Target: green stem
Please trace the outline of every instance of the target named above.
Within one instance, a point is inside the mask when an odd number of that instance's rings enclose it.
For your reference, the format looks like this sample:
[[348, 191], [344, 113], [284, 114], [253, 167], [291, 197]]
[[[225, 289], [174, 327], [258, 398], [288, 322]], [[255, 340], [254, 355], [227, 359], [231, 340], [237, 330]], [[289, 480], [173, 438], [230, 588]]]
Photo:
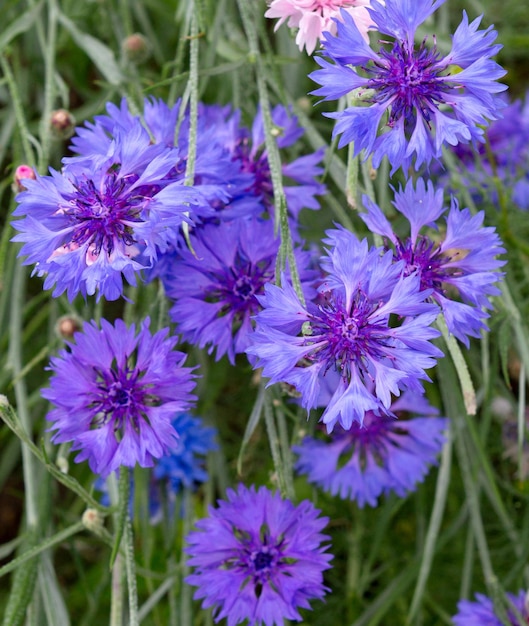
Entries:
[[278, 261], [276, 265], [276, 282], [280, 285], [281, 273], [285, 268], [288, 261], [292, 284], [302, 304], [305, 302], [301, 286], [297, 265], [293, 251], [293, 246], [288, 217], [288, 212], [282, 179], [281, 159], [274, 133], [275, 127], [272, 119], [266, 79], [266, 70], [260, 53], [258, 39], [254, 21], [254, 8], [249, 5], [248, 0], [237, 0], [241, 17], [248, 41], [249, 49], [249, 61], [255, 64], [257, 87], [265, 137], [265, 145], [273, 189], [274, 197], [274, 212], [276, 228], [279, 228], [281, 239]]
[[456, 370], [461, 387], [466, 411], [468, 415], [475, 415], [477, 410], [476, 396], [468, 368], [458, 343], [453, 335], [449, 334], [444, 316], [440, 314], [435, 322], [441, 332], [447, 346]]
[[112, 567], [111, 594], [110, 626], [122, 626], [123, 622], [123, 569], [122, 558], [120, 554], [118, 554]]
[[0, 54], [0, 64], [9, 89], [10, 94], [21, 139], [24, 158], [25, 162], [32, 167], [36, 167], [36, 163], [33, 151], [31, 147], [29, 139], [30, 135], [26, 121], [24, 110], [16, 81], [8, 61], [4, 54]]
[[51, 136], [51, 126], [50, 124], [55, 95], [55, 57], [57, 33], [57, 10], [56, 0], [48, 0], [48, 28], [47, 39], [44, 52], [45, 81], [44, 88], [44, 100], [40, 128], [41, 148], [42, 148], [39, 160], [39, 171], [44, 171], [48, 165], [49, 159]]
[[[190, 123], [188, 141], [188, 150], [184, 184], [192, 187], [195, 183], [195, 170], [197, 150], [198, 117], [199, 83], [199, 54], [198, 21], [194, 10], [191, 20], [189, 80], [188, 85], [190, 95], [189, 106], [189, 115]], [[183, 222], [182, 228], [185, 239], [189, 249], [193, 251], [189, 235], [189, 226], [187, 222]]]
[[0, 568], [0, 577], [4, 576], [48, 549], [63, 542], [70, 537], [84, 530], [85, 528], [83, 522], [79, 521], [71, 526], [48, 538], [42, 541], [37, 545], [21, 554], [21, 555]]
[[[12, 297], [10, 311], [9, 362], [13, 371], [14, 381], [14, 387], [20, 425], [30, 439], [33, 428], [27, 404], [27, 391], [25, 379], [21, 377], [22, 365], [22, 325], [23, 321], [22, 304], [25, 294], [26, 272], [19, 262], [15, 267]], [[26, 518], [27, 526], [31, 528], [37, 527], [38, 521], [37, 500], [38, 502], [37, 471], [32, 454], [26, 445], [22, 445], [22, 452], [24, 483]]]
[[277, 480], [282, 497], [287, 495], [287, 487], [284, 473], [284, 469], [279, 446], [279, 440], [273, 414], [271, 398], [269, 393], [265, 393], [264, 414], [270, 448], [271, 453], [275, 470], [277, 474]]

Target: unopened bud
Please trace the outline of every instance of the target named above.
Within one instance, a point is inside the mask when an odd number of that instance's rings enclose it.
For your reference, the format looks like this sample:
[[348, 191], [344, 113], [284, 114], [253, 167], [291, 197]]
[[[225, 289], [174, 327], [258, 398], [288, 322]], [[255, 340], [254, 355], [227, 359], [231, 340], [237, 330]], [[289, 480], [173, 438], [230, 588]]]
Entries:
[[68, 461], [65, 457], [61, 456], [56, 458], [56, 464], [60, 471], [64, 474], [68, 474], [69, 470], [69, 465]]
[[70, 112], [65, 109], [59, 109], [52, 112], [50, 118], [50, 126], [53, 136], [57, 139], [68, 139], [74, 134], [75, 124], [76, 124], [74, 116]]
[[96, 534], [100, 534], [103, 528], [104, 519], [101, 513], [95, 509], [89, 508], [85, 510], [82, 516], [82, 522], [85, 528]]
[[56, 327], [56, 332], [58, 336], [64, 339], [69, 339], [73, 338], [74, 333], [81, 330], [82, 323], [78, 318], [71, 315], [64, 315], [57, 320]]
[[5, 395], [1, 394], [0, 395], [0, 407], [6, 408], [9, 407], [10, 404], [8, 399]]
[[23, 181], [28, 179], [35, 180], [36, 176], [34, 169], [28, 165], [22, 164], [17, 167], [14, 174], [12, 188], [14, 193], [18, 193], [24, 191], [26, 188]]
[[122, 50], [126, 59], [132, 63], [137, 64], [141, 64], [150, 56], [151, 48], [147, 39], [141, 33], [134, 33], [126, 38], [122, 43]]

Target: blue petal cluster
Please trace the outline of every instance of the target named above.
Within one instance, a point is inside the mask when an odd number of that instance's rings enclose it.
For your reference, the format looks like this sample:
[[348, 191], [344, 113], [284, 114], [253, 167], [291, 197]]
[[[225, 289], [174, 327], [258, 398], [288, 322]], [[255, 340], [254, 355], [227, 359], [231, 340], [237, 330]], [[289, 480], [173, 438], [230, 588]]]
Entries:
[[[279, 248], [279, 239], [275, 234], [272, 220], [262, 220], [256, 217], [249, 217], [204, 226], [196, 230], [191, 237], [192, 253], [186, 246], [182, 246], [172, 255], [167, 255], [163, 260], [163, 271], [161, 275], [168, 297], [174, 303], [169, 313], [183, 339], [201, 348], [208, 347], [210, 354], [215, 348], [217, 360], [226, 354], [233, 365], [236, 354], [243, 353], [249, 344], [249, 336], [253, 328], [251, 317], [256, 314], [260, 307], [257, 297], [263, 293], [265, 284], [274, 280], [276, 259]], [[296, 249], [295, 256], [300, 267], [305, 267], [309, 261], [309, 253]], [[310, 282], [314, 277], [314, 272], [306, 270], [301, 272], [301, 280]]]
[[49, 369], [53, 372], [49, 387], [40, 393], [55, 406], [46, 416], [52, 424], [49, 430], [56, 431], [51, 440], [56, 443], [73, 442], [72, 450], [80, 450], [75, 462], [87, 460], [92, 471], [104, 477], [121, 467], [152, 466], [154, 459], [164, 456], [177, 444], [178, 434], [171, 422], [176, 413], [189, 409], [195, 399], [191, 392], [195, 385], [192, 368], [184, 367], [186, 355], [173, 349], [177, 342], [176, 338], [168, 336], [168, 329], [163, 329], [152, 335], [149, 330], [149, 319], [145, 319], [137, 333], [134, 325], [127, 327], [121, 319], [113, 325], [102, 319], [100, 329], [95, 322], [85, 323], [82, 332], [75, 333], [73, 342], [50, 361]]
[[[458, 603], [458, 613], [452, 619], [454, 626], [502, 626], [504, 623], [497, 614], [492, 600], [486, 596], [479, 593], [475, 595], [476, 601], [462, 600]], [[506, 593], [506, 601], [511, 608], [507, 609], [507, 613], [509, 618], [509, 623], [513, 626], [525, 626], [529, 619], [529, 615], [526, 604], [526, 592], [521, 590], [516, 594]]]
[[[241, 123], [241, 112], [228, 106], [207, 105], [199, 104], [194, 186], [204, 194], [219, 218], [226, 219], [272, 212], [273, 191], [267, 153], [264, 144], [265, 139], [262, 114], [259, 110], [250, 129]], [[143, 121], [155, 143], [178, 148], [180, 156], [171, 173], [171, 177], [184, 178], [187, 161], [190, 118], [188, 111], [183, 111], [181, 100], [171, 107], [161, 100], [145, 99]], [[285, 157], [283, 168], [284, 177], [293, 181], [296, 185], [284, 185], [288, 208], [295, 218], [302, 208], [318, 209], [319, 205], [315, 196], [325, 193], [326, 187], [315, 180], [323, 171], [319, 164], [323, 157], [323, 149], [288, 162]], [[106, 151], [117, 129], [127, 132], [138, 119], [130, 111], [126, 100], [122, 100], [120, 108], [110, 102], [107, 106], [107, 115], [96, 116], [95, 121], [78, 130], [72, 141], [75, 150], [82, 155]], [[276, 105], [270, 114], [277, 131], [277, 145], [281, 149], [293, 146], [305, 132], [292, 112], [281, 105]]]
[[243, 622], [251, 626], [281, 626], [285, 620], [303, 621], [298, 608], [310, 609], [309, 600], [322, 598], [327, 590], [323, 583], [323, 573], [328, 567], [332, 556], [326, 553], [328, 546], [323, 544], [328, 538], [321, 533], [329, 518], [318, 517], [319, 511], [307, 500], [296, 505], [262, 486], [258, 490], [240, 485], [237, 491], [227, 490], [227, 500], [218, 502], [218, 509], [209, 508], [209, 517], [196, 522], [197, 530], [187, 536], [188, 563], [195, 571], [185, 579], [187, 583], [197, 587], [194, 598], [203, 600], [203, 608], [213, 607], [216, 622], [225, 619], [228, 626], [235, 626]]
[[387, 0], [383, 2], [373, 0], [368, 10], [376, 28], [384, 37], [377, 52], [367, 44], [351, 16], [343, 9], [337, 24], [336, 36], [325, 32], [324, 53], [329, 60], [316, 58], [321, 68], [309, 76], [322, 86], [312, 93], [323, 96], [325, 100], [334, 100], [353, 93], [354, 104], [343, 111], [326, 115], [338, 120], [333, 135], [340, 135], [339, 147], [353, 142], [355, 155], [364, 149], [366, 157], [373, 153], [373, 164], [376, 168], [386, 155], [394, 171], [400, 167], [407, 170], [415, 158], [415, 168], [440, 157], [443, 145], [483, 141], [483, 129], [490, 121], [498, 118], [503, 102], [496, 94], [507, 88], [496, 81], [506, 73], [492, 58], [502, 47], [495, 44], [496, 34], [492, 29], [478, 30], [482, 18], [469, 22], [466, 12], [452, 39], [452, 48], [446, 56], [442, 56], [435, 44], [428, 46], [425, 39], [419, 46], [414, 45], [417, 28], [446, 0]]
[[[437, 412], [424, 397], [411, 393], [405, 393], [391, 405], [391, 412], [400, 419], [376, 415], [371, 411], [366, 412], [362, 425], [355, 423], [347, 432], [339, 427], [324, 440], [308, 437], [292, 449], [299, 455], [296, 465], [297, 472], [307, 475], [308, 481], [341, 498], [355, 500], [360, 507], [367, 505], [377, 507], [379, 496], [393, 492], [400, 497], [416, 489], [417, 483], [423, 481], [431, 465], [435, 464], [444, 441], [444, 432], [448, 425], [448, 420], [436, 416]], [[404, 420], [407, 413], [422, 416]]]
[[331, 248], [321, 264], [327, 275], [320, 287], [318, 298], [304, 305], [285, 278], [281, 286], [265, 285], [265, 294], [258, 298], [264, 309], [256, 315], [257, 324], [248, 353], [257, 357], [257, 366], [262, 366], [264, 376], [270, 379], [269, 383], [284, 382], [294, 386], [301, 395], [301, 403], [307, 410], [318, 406], [323, 380], [329, 372], [337, 372], [335, 388], [321, 418], [330, 432], [338, 420], [347, 431], [354, 422], [362, 424], [367, 411], [390, 414], [391, 395], [399, 395], [402, 389], [422, 393], [421, 379], [428, 379], [425, 370], [433, 366], [442, 353], [428, 341], [440, 334], [430, 326], [437, 316], [437, 306], [426, 301], [432, 290], [420, 290], [420, 277], [416, 274], [404, 275], [404, 262], [393, 263], [393, 254], [377, 248], [369, 249], [366, 241], [360, 241], [349, 231], [336, 230], [327, 232]]
[[167, 454], [157, 460], [154, 465], [153, 472], [154, 480], [166, 483], [168, 492], [179, 493], [184, 488], [191, 488], [207, 480], [208, 476], [204, 466], [204, 461], [208, 452], [216, 449], [216, 429], [205, 426], [202, 420], [187, 413], [180, 413], [172, 421], [172, 426], [178, 434], [178, 439]]
[[[503, 117], [491, 123], [487, 131], [487, 146], [479, 144], [476, 151], [465, 145], [458, 145], [453, 148], [458, 164], [462, 164], [461, 175], [464, 183], [480, 201], [483, 197], [498, 203], [497, 189], [491, 180], [492, 176], [501, 179], [505, 192], [512, 191], [511, 199], [515, 206], [523, 210], [529, 210], [529, 98], [527, 93], [524, 100], [517, 100], [511, 103], [505, 95], [506, 108], [502, 111]], [[439, 174], [440, 178], [447, 177]]]
[[[449, 331], [468, 347], [470, 337], [479, 337], [481, 330], [487, 328], [484, 320], [490, 316], [486, 310], [492, 308], [490, 297], [501, 294], [496, 284], [504, 275], [496, 270], [506, 262], [495, 257], [505, 251], [494, 227], [483, 227], [484, 211], [472, 215], [468, 208], [460, 210], [457, 199], [452, 196], [450, 208], [446, 217], [446, 231], [441, 239], [437, 232], [434, 240], [420, 232], [426, 226], [436, 227], [436, 222], [447, 209], [443, 204], [443, 189], [435, 189], [432, 183], [418, 179], [416, 186], [410, 181], [395, 193], [394, 206], [410, 223], [410, 237], [401, 239], [395, 235], [389, 222], [377, 205], [364, 195], [363, 201], [368, 213], [360, 215], [372, 232], [382, 235], [393, 245], [394, 260], [406, 263], [406, 273], [420, 275], [421, 289], [430, 289], [432, 300], [439, 305], [445, 317]], [[462, 301], [454, 300], [457, 295]]]
[[149, 134], [136, 119], [126, 131], [114, 128], [115, 139], [109, 141], [105, 153], [95, 152], [66, 164], [61, 172], [51, 171], [51, 176], [39, 176], [26, 182], [26, 190], [17, 196], [18, 205], [13, 214], [24, 218], [13, 222], [14, 228], [21, 232], [12, 239], [24, 243], [19, 255], [26, 256], [24, 264], [35, 264], [34, 273], [45, 277], [44, 289], [54, 288], [53, 297], [65, 292], [71, 301], [77, 294], [102, 296], [108, 300], [116, 300], [123, 294], [123, 279], [135, 286], [137, 273], [153, 265], [159, 254], [177, 241], [180, 226], [210, 208], [199, 190], [184, 185], [182, 180], [170, 180], [169, 176], [179, 152], [162, 144], [152, 145]]

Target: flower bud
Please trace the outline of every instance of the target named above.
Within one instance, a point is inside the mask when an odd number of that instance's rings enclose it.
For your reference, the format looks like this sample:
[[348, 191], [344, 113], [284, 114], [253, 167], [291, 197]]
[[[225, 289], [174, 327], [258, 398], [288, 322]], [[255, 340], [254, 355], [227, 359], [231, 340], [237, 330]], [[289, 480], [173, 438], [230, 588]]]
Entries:
[[100, 512], [93, 508], [89, 508], [85, 510], [82, 516], [82, 522], [86, 529], [96, 534], [100, 534], [103, 528], [103, 523], [104, 519]]
[[23, 183], [24, 179], [30, 179], [35, 180], [36, 176], [35, 172], [31, 166], [24, 164], [20, 164], [16, 169], [14, 174], [12, 188], [14, 193], [18, 193], [24, 191], [26, 188]]
[[50, 118], [50, 126], [53, 136], [57, 139], [69, 139], [74, 133], [75, 126], [76, 122], [74, 116], [67, 109], [59, 109], [52, 112]]
[[80, 320], [76, 317], [71, 315], [64, 315], [58, 319], [55, 327], [56, 333], [60, 338], [65, 339], [69, 339], [73, 338], [74, 333], [81, 330], [82, 324]]
[[141, 33], [134, 33], [126, 38], [122, 43], [122, 50], [125, 57], [128, 61], [134, 64], [140, 64], [146, 60], [150, 56], [151, 48], [147, 39]]

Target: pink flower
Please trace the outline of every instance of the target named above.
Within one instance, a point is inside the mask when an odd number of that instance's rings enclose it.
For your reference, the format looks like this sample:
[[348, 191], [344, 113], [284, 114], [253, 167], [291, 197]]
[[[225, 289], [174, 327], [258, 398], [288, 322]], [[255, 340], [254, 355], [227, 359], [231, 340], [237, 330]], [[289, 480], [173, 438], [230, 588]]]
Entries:
[[343, 9], [352, 16], [359, 30], [367, 41], [368, 40], [367, 29], [374, 24], [366, 8], [370, 5], [370, 0], [273, 0], [264, 16], [270, 18], [279, 18], [275, 30], [288, 20], [287, 25], [291, 28], [299, 28], [296, 38], [300, 51], [305, 47], [308, 54], [312, 54], [315, 49], [319, 39], [323, 40], [322, 34], [327, 31], [334, 35], [336, 31], [336, 25], [334, 17], [342, 21], [340, 10]]

